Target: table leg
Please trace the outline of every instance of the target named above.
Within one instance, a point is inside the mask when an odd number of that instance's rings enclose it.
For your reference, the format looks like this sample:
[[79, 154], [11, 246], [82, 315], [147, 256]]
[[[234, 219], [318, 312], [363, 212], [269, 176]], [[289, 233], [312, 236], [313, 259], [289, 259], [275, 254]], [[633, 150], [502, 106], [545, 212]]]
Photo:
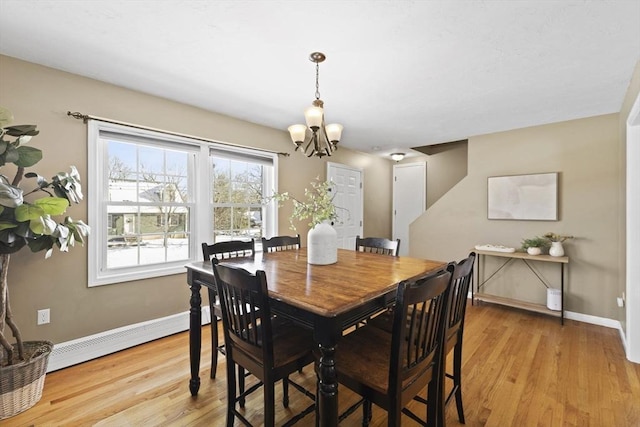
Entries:
[[338, 389], [337, 374], [335, 364], [335, 359], [336, 343], [341, 331], [333, 325], [322, 324], [324, 325], [317, 325], [314, 332], [320, 353], [319, 364], [317, 372], [318, 376], [318, 389], [316, 405], [317, 425], [323, 427], [334, 426], [338, 426]]
[[198, 283], [194, 283], [190, 280], [191, 297], [190, 298], [190, 320], [189, 337], [191, 378], [189, 382], [189, 388], [192, 396], [197, 396], [200, 385], [199, 371], [201, 351], [201, 329], [202, 325], [201, 312], [201, 295], [200, 291], [201, 287]]

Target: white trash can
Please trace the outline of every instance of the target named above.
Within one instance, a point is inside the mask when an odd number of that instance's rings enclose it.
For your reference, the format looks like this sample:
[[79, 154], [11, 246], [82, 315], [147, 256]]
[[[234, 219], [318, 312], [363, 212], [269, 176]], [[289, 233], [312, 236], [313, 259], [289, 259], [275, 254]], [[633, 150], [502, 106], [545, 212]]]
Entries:
[[561, 290], [559, 289], [551, 288], [547, 288], [547, 305], [548, 309], [556, 311], [562, 311]]

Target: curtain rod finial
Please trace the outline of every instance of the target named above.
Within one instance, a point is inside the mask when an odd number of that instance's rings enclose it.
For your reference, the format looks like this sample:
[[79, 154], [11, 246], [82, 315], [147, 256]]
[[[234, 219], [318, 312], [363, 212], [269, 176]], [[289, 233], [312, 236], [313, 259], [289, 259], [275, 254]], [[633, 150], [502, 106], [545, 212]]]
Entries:
[[85, 115], [79, 112], [73, 112], [69, 111], [68, 110], [67, 115], [77, 119], [81, 119], [86, 123], [89, 118], [89, 116], [87, 115]]

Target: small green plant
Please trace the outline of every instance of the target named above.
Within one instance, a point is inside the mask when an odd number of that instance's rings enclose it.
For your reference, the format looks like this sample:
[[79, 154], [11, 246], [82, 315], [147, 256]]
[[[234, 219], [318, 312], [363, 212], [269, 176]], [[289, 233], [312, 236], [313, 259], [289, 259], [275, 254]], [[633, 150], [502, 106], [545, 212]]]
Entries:
[[535, 247], [542, 249], [546, 249], [550, 246], [550, 242], [547, 238], [543, 237], [536, 236], [536, 237], [525, 239], [522, 240], [521, 247], [524, 250]]
[[310, 219], [309, 226], [312, 228], [324, 221], [334, 221], [338, 219], [337, 208], [333, 202], [335, 195], [334, 189], [335, 185], [332, 181], [321, 181], [317, 177], [316, 180], [311, 182], [311, 189], [305, 188], [305, 194], [306, 200], [302, 201], [291, 196], [288, 192], [280, 193], [275, 193], [268, 201], [272, 199], [279, 203], [290, 200], [292, 201], [294, 209], [290, 219], [291, 229], [296, 230], [294, 219], [302, 221], [306, 219]]

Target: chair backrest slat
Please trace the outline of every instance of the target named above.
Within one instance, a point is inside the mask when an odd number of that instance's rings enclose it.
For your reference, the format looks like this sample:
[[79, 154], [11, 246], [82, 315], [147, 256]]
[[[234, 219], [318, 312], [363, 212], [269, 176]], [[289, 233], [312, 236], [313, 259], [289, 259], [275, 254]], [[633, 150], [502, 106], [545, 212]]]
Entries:
[[447, 338], [457, 330], [461, 328], [464, 320], [466, 308], [469, 289], [472, 283], [473, 277], [473, 270], [476, 254], [472, 251], [469, 256], [455, 265], [452, 277], [450, 303], [447, 327]]
[[300, 236], [299, 234], [295, 236], [275, 236], [269, 239], [262, 237], [262, 246], [264, 252], [273, 252], [289, 250], [296, 249], [300, 249]]
[[240, 351], [246, 354], [273, 362], [273, 347], [271, 338], [271, 317], [268, 296], [266, 276], [264, 271], [258, 271], [254, 275], [241, 268], [228, 265], [220, 264], [220, 260], [214, 259], [212, 262], [216, 285], [222, 309], [222, 317], [226, 342], [232, 343], [229, 351]]
[[215, 257], [216, 259], [220, 260], [232, 258], [255, 256], [255, 243], [254, 239], [249, 240], [250, 241], [235, 240], [220, 242], [212, 244], [202, 243], [202, 247], [203, 257], [205, 261], [208, 261]]
[[356, 251], [374, 253], [386, 255], [397, 256], [399, 251], [400, 239], [392, 240], [384, 238], [374, 237], [367, 237], [361, 238], [357, 235], [355, 249]]
[[395, 387], [399, 394], [402, 382], [418, 372], [425, 372], [439, 361], [439, 352], [442, 348], [446, 319], [451, 277], [454, 266], [449, 265], [447, 269], [432, 273], [407, 281], [401, 282], [398, 287], [392, 334], [391, 362], [389, 375], [390, 381], [390, 387]]

